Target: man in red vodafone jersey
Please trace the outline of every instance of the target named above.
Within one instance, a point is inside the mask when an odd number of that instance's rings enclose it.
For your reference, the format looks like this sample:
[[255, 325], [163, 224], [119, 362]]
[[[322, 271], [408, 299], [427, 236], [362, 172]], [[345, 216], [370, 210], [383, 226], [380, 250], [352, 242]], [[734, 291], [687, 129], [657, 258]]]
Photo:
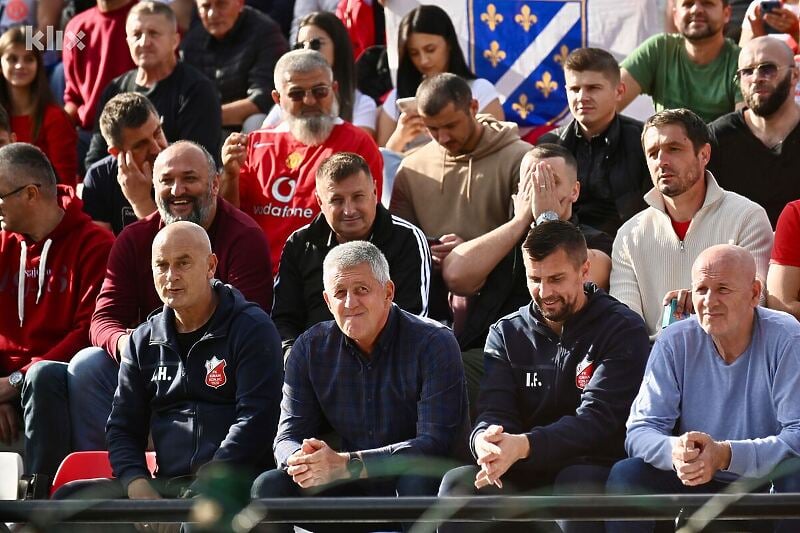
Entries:
[[281, 251], [290, 233], [313, 221], [320, 210], [314, 194], [316, 170], [322, 161], [339, 152], [355, 152], [366, 160], [375, 179], [378, 197], [382, 191], [382, 160], [375, 141], [362, 130], [338, 118], [337, 85], [327, 61], [318, 51], [298, 50], [285, 54], [276, 64], [274, 78], [276, 90], [272, 92], [273, 100], [282, 107], [284, 121], [275, 128], [258, 130], [248, 135], [234, 133], [227, 138], [222, 149], [223, 172], [221, 182], [221, 192], [223, 197], [253, 217], [263, 229], [270, 243], [273, 274], [277, 274]]

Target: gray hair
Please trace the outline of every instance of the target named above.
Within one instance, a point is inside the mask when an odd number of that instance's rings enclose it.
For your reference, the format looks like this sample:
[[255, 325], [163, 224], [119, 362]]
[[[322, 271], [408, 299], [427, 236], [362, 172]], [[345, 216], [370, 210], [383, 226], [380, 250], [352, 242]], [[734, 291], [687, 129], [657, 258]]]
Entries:
[[4, 174], [8, 184], [15, 187], [24, 185], [31, 182], [37, 183], [44, 194], [52, 198], [56, 197], [56, 188], [57, 180], [52, 165], [42, 150], [32, 144], [20, 142], [16, 142], [0, 147], [0, 169]]
[[286, 52], [277, 62], [274, 69], [274, 81], [275, 89], [280, 93], [284, 90], [285, 76], [288, 73], [306, 73], [321, 70], [325, 71], [330, 79], [333, 80], [333, 73], [331, 68], [322, 54], [318, 51], [302, 49]]
[[375, 279], [384, 287], [390, 279], [388, 262], [385, 257], [377, 247], [368, 241], [351, 241], [334, 247], [326, 256], [323, 263], [323, 278], [326, 290], [329, 280], [334, 274], [366, 263], [370, 268]]

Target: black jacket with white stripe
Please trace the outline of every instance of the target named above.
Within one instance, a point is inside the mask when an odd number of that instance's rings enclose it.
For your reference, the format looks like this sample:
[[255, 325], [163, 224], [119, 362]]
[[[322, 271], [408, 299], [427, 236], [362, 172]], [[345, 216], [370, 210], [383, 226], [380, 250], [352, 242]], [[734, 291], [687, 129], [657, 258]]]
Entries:
[[[314, 324], [333, 319], [323, 299], [323, 282], [322, 269], [323, 261], [328, 252], [339, 243], [323, 215], [319, 214], [311, 223], [293, 232], [285, 244], [280, 261], [279, 274], [275, 283], [272, 316], [280, 334], [285, 355], [299, 335]], [[380, 249], [387, 259], [390, 269], [390, 276], [395, 285], [395, 303], [406, 311], [423, 316], [427, 315], [431, 268], [431, 256], [425, 235], [418, 227], [392, 214], [379, 203], [369, 241]]]

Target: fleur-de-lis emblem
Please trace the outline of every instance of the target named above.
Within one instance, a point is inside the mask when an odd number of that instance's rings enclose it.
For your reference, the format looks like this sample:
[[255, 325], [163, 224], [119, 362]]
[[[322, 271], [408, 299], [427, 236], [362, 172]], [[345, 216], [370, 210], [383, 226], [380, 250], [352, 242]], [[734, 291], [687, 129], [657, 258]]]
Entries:
[[531, 13], [530, 7], [527, 4], [522, 6], [520, 12], [516, 15], [514, 20], [523, 27], [523, 28], [527, 33], [529, 31], [532, 25], [537, 23], [538, 19], [536, 15]]
[[560, 48], [559, 53], [553, 56], [553, 60], [557, 63], [561, 64], [563, 68], [570, 51], [567, 45], [562, 44]]
[[481, 21], [485, 22], [489, 26], [490, 31], [494, 31], [499, 24], [503, 22], [504, 18], [502, 14], [497, 13], [496, 7], [493, 3], [488, 4], [486, 12], [482, 13], [480, 17]]
[[518, 113], [522, 120], [525, 120], [529, 113], [533, 112], [534, 108], [534, 105], [528, 101], [528, 98], [526, 94], [522, 93], [519, 98], [518, 102], [512, 103], [512, 109]]
[[549, 71], [545, 71], [541, 79], [535, 83], [535, 87], [541, 92], [545, 98], [549, 97], [550, 93], [558, 88], [557, 82], [553, 81], [552, 77]]
[[493, 68], [496, 67], [499, 62], [505, 59], [507, 55], [505, 51], [501, 50], [498, 41], [491, 41], [489, 50], [484, 50], [483, 57], [487, 59], [491, 62]]

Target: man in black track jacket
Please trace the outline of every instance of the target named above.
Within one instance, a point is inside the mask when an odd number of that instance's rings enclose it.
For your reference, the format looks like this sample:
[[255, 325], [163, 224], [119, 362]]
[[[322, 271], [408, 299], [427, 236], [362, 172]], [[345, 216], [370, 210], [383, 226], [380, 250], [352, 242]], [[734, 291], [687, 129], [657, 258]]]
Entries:
[[[530, 231], [522, 247], [528, 287], [534, 302], [499, 320], [490, 330], [484, 351], [485, 376], [480, 389], [477, 422], [470, 438], [470, 447], [478, 465], [451, 470], [443, 480], [439, 495], [495, 493], [502, 488], [515, 492], [541, 489], [558, 494], [601, 492], [611, 466], [624, 455], [625, 421], [641, 381], [649, 351], [648, 335], [641, 317], [594, 285], [585, 282], [589, 269], [585, 240], [577, 226], [561, 220], [541, 223]], [[595, 529], [602, 532], [602, 524], [562, 524], [564, 531]], [[467, 524], [456, 524], [458, 531], [466, 531]]]
[[273, 319], [281, 336], [284, 354], [287, 355], [296, 338], [311, 326], [334, 318], [323, 300], [323, 261], [328, 252], [339, 244], [354, 240], [368, 240], [382, 251], [389, 264], [391, 278], [395, 284], [395, 303], [404, 310], [422, 316], [427, 316], [431, 265], [430, 251], [425, 236], [418, 227], [392, 214], [377, 201], [377, 192], [367, 164], [358, 154], [343, 152], [329, 158], [321, 164], [316, 174], [316, 197], [322, 211], [311, 223], [294, 232], [284, 246], [274, 292]]

